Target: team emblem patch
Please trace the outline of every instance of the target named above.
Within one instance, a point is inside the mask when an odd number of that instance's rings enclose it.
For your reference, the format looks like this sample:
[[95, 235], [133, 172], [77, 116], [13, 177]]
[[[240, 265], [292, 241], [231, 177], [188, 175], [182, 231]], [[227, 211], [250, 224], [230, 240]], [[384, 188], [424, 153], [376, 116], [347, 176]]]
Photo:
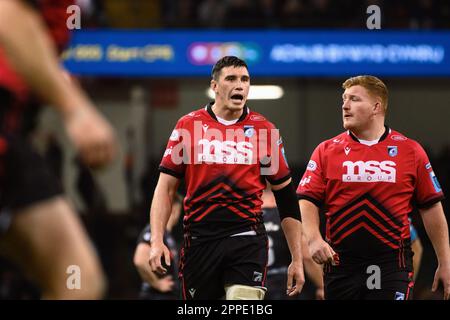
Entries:
[[389, 156], [394, 157], [398, 154], [398, 150], [397, 146], [388, 146], [387, 149], [388, 147], [388, 152]]
[[244, 128], [244, 132], [245, 136], [249, 138], [253, 136], [255, 132], [254, 127], [253, 125], [245, 125]]

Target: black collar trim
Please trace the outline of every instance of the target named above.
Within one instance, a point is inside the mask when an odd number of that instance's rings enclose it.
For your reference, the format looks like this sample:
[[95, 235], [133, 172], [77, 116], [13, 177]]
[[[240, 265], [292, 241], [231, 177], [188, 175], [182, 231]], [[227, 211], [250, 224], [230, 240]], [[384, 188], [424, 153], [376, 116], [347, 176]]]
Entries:
[[[214, 101], [211, 102], [207, 104], [209, 105], [206, 106], [206, 110], [211, 117], [215, 120], [218, 121], [217, 117], [216, 116], [212, 110], [212, 106], [214, 103]], [[244, 120], [248, 114], [248, 107], [246, 106], [244, 106], [243, 112], [242, 114], [236, 123], [240, 122]]]
[[[390, 128], [386, 125], [385, 126], [385, 130], [382, 136], [379, 138], [378, 143], [381, 142], [386, 139], [390, 132]], [[348, 131], [351, 138], [355, 141], [359, 143], [360, 142], [358, 138], [349, 130], [350, 131]]]

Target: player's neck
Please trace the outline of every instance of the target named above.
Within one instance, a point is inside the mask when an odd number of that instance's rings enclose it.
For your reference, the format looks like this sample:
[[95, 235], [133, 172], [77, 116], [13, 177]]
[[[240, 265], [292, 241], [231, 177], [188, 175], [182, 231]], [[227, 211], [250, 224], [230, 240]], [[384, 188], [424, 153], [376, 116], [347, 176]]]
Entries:
[[232, 110], [228, 108], [224, 105], [221, 105], [216, 102], [212, 105], [211, 109], [216, 116], [228, 121], [239, 119], [242, 115], [243, 113], [243, 109], [239, 110]]
[[351, 130], [351, 131], [355, 137], [356, 136], [359, 140], [363, 140], [370, 141], [377, 140], [381, 138], [385, 132], [386, 129], [383, 122], [382, 124], [377, 124], [377, 125], [370, 128], [368, 128], [364, 130]]

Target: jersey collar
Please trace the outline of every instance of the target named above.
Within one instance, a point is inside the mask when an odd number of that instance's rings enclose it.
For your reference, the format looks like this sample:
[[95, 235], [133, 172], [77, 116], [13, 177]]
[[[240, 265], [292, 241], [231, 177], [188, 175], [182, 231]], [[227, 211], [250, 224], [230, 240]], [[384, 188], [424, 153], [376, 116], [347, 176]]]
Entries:
[[[379, 139], [378, 142], [379, 143], [386, 139], [389, 134], [391, 131], [391, 130], [386, 124], [385, 126], [385, 130], [383, 134]], [[360, 141], [349, 129], [348, 131], [348, 135], [355, 141], [359, 143], [360, 143]]]
[[[216, 121], [218, 121], [217, 117], [216, 116], [212, 110], [212, 106], [214, 103], [214, 101], [208, 103], [205, 109], [212, 118]], [[249, 110], [247, 106], [244, 106], [243, 112], [242, 114], [236, 123], [238, 123], [244, 120], [245, 119], [249, 112]]]

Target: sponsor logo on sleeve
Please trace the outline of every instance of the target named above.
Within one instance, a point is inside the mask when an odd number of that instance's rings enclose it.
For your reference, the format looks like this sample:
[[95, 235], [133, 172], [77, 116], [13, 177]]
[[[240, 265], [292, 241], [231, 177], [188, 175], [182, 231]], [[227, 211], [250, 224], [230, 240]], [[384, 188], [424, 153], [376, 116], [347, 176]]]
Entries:
[[178, 141], [180, 136], [179, 131], [175, 129], [174, 129], [171, 134], [170, 137], [170, 141]]
[[306, 184], [310, 183], [311, 179], [311, 176], [306, 176], [308, 177], [304, 177], [300, 182], [300, 186], [304, 187]]
[[429, 173], [430, 175], [431, 180], [433, 184], [435, 191], [438, 193], [442, 191], [442, 189], [434, 172], [433, 171]]
[[317, 168], [317, 164], [314, 160], [310, 160], [308, 164], [307, 163], [307, 167], [306, 169], [310, 171], [315, 171]]
[[431, 167], [431, 163], [427, 163], [425, 166], [426, 170], [427, 170], [431, 169], [432, 165]]

